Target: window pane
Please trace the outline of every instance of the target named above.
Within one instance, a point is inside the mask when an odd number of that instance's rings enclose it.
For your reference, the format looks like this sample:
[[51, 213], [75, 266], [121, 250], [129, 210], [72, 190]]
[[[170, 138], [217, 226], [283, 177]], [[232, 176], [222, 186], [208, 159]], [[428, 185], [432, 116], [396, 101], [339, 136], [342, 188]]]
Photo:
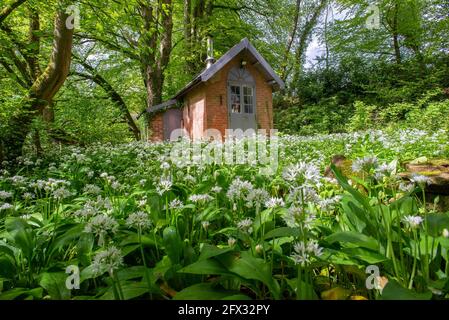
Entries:
[[253, 88], [251, 87], [243, 86], [243, 96], [244, 112], [247, 113], [253, 113], [253, 100], [254, 102], [253, 93]]
[[231, 86], [231, 112], [234, 113], [241, 113], [240, 88], [239, 86]]

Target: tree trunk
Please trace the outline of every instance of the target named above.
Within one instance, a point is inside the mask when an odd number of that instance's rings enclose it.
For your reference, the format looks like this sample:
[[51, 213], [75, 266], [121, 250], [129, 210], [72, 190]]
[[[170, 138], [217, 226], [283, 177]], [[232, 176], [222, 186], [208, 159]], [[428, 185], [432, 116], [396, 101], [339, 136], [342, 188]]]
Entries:
[[9, 119], [8, 128], [8, 132], [2, 137], [4, 149], [4, 155], [7, 160], [12, 160], [21, 155], [24, 143], [27, 136], [30, 131], [32, 120], [49, 104], [64, 82], [69, 72], [70, 67], [72, 43], [73, 39], [73, 29], [67, 29], [65, 23], [68, 15], [60, 8], [55, 19], [53, 48], [49, 63], [46, 69], [34, 82], [30, 89], [29, 96], [29, 100], [25, 103], [21, 113], [14, 116]]
[[292, 83], [293, 83], [292, 88], [294, 88], [299, 80], [303, 69], [304, 56], [307, 49], [307, 43], [315, 25], [316, 25], [319, 17], [323, 11], [327, 4], [328, 0], [321, 0], [319, 4], [315, 7], [312, 15], [308, 21], [307, 20], [300, 35], [298, 48], [296, 48], [295, 57], [295, 62], [293, 78]]
[[399, 7], [398, 3], [395, 3], [394, 9], [393, 24], [392, 26], [393, 30], [393, 42], [395, 54], [395, 59], [397, 64], [401, 64], [402, 61], [401, 56], [400, 47], [398, 37], [398, 13]]
[[284, 55], [284, 58], [282, 64], [281, 79], [285, 82], [287, 77], [288, 77], [287, 69], [288, 65], [288, 59], [294, 40], [295, 40], [298, 27], [300, 11], [301, 4], [301, 0], [297, 0], [296, 3], [292, 29], [290, 34], [289, 37]]
[[[141, 40], [143, 46], [141, 57], [141, 68], [143, 72], [147, 95], [147, 107], [151, 107], [162, 102], [162, 98], [164, 81], [164, 71], [169, 61], [172, 46], [173, 16], [173, 9], [172, 0], [159, 0], [158, 6], [159, 10], [156, 11], [150, 4], [141, 5], [141, 9], [144, 26], [144, 33]], [[156, 32], [158, 24], [161, 26], [159, 32]], [[159, 51], [157, 49], [159, 41]]]

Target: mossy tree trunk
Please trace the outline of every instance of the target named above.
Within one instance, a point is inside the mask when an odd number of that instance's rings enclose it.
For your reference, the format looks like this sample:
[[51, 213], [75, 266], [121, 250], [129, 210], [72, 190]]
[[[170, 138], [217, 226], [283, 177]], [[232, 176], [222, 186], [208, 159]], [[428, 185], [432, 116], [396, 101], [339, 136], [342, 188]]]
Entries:
[[[46, 68], [42, 73], [39, 73], [35, 55], [28, 57], [24, 55], [28, 67], [33, 66], [28, 74], [33, 81], [29, 91], [29, 96], [22, 109], [19, 113], [10, 118], [7, 125], [8, 131], [2, 136], [3, 155], [6, 160], [13, 160], [21, 155], [23, 146], [27, 136], [30, 132], [33, 119], [38, 115], [43, 113], [44, 109], [51, 105], [52, 100], [63, 84], [69, 73], [70, 68], [73, 37], [74, 29], [68, 29], [66, 25], [67, 16], [62, 0], [59, 4], [55, 19], [53, 44], [52, 53]], [[31, 12], [30, 27], [30, 31], [39, 27], [38, 18], [35, 13]], [[38, 39], [33, 39], [34, 34], [30, 33], [30, 37], [32, 41], [38, 41]]]

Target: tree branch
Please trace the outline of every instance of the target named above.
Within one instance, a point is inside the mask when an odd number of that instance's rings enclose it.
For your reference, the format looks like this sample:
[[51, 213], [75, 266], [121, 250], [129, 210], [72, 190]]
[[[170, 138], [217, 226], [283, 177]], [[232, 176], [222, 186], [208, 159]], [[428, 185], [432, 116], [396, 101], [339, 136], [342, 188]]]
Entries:
[[18, 7], [26, 1], [27, 0], [15, 0], [14, 2], [10, 4], [3, 8], [0, 12], [0, 26], [6, 18]]

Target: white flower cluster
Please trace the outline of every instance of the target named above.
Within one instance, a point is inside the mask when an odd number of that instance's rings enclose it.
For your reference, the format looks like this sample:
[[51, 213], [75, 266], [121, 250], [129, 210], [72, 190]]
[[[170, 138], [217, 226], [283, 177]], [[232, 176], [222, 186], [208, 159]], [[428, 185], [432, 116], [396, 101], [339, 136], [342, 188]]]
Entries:
[[0, 191], [0, 199], [3, 199], [4, 200], [8, 198], [12, 197], [12, 193], [10, 192], [5, 191], [1, 190]]
[[171, 190], [173, 184], [171, 180], [167, 177], [162, 177], [159, 183], [156, 188], [157, 193], [162, 196], [163, 194]]
[[237, 228], [249, 234], [251, 234], [253, 230], [252, 226], [253, 224], [253, 220], [252, 222], [251, 218], [245, 218], [237, 223]]
[[231, 183], [231, 184], [228, 189], [227, 193], [227, 197], [232, 201], [234, 201], [240, 199], [244, 199], [249, 193], [254, 188], [251, 182], [244, 180], [243, 181], [240, 177], [236, 177]]
[[120, 250], [115, 247], [116, 246], [111, 246], [105, 250], [101, 251], [95, 255], [92, 264], [92, 268], [97, 277], [105, 272], [109, 272], [111, 274], [116, 270], [123, 266], [123, 256]]
[[210, 201], [214, 199], [213, 197], [207, 194], [193, 194], [189, 196], [189, 201], [196, 203], [204, 203]]
[[295, 264], [299, 264], [303, 266], [310, 264], [313, 257], [321, 257], [323, 249], [318, 244], [316, 240], [311, 240], [305, 243], [301, 242], [295, 243], [293, 247], [294, 251], [291, 256], [291, 257]]
[[418, 216], [414, 216], [408, 215], [403, 218], [403, 222], [407, 225], [406, 226], [412, 229], [417, 229], [422, 223], [424, 221], [422, 217]]
[[138, 211], [129, 215], [126, 221], [126, 225], [130, 227], [134, 228], [138, 230], [143, 231], [147, 230], [151, 228], [152, 224], [151, 220], [148, 214], [142, 211]]
[[377, 157], [373, 156], [365, 156], [365, 157], [354, 160], [352, 166], [352, 170], [355, 172], [363, 172], [370, 173], [371, 169], [376, 169], [378, 165], [378, 161]]
[[91, 233], [99, 237], [103, 237], [105, 234], [110, 233], [115, 233], [117, 230], [119, 225], [115, 219], [104, 214], [100, 214], [95, 216], [86, 224], [84, 231], [88, 233]]
[[302, 161], [300, 162], [289, 166], [284, 169], [282, 175], [283, 178], [294, 185], [299, 186], [303, 185], [304, 186], [315, 187], [321, 185], [321, 176], [318, 167], [314, 164]]

